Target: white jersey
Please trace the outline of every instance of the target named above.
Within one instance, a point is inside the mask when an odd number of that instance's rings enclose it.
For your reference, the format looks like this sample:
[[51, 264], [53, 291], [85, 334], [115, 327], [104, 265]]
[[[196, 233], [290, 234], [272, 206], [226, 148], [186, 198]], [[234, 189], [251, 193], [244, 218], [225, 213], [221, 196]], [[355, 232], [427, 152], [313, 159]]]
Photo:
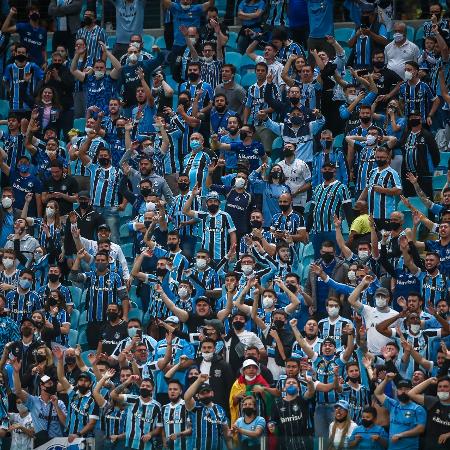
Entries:
[[[29, 450], [33, 449], [33, 443], [34, 439], [28, 436], [27, 434], [20, 430], [14, 430], [11, 434], [12, 438], [11, 445], [11, 449], [20, 450]], [[19, 413], [8, 413], [10, 425], [18, 424], [22, 426], [27, 429], [33, 429], [34, 427], [31, 415], [29, 412], [25, 417], [21, 417]]]

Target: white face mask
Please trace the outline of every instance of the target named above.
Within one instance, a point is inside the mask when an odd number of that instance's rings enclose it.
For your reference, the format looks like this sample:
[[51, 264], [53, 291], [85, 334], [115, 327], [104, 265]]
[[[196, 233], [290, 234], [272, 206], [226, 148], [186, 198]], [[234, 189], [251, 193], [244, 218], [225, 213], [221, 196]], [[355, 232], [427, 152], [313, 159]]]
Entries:
[[54, 217], [55, 213], [55, 209], [51, 208], [52, 207], [47, 207], [46, 210], [46, 215], [49, 217]]
[[93, 131], [93, 129], [88, 127], [85, 128], [85, 133], [88, 134]]
[[252, 377], [248, 375], [245, 375], [245, 380], [248, 381], [252, 381], [256, 379], [256, 375]]
[[329, 317], [333, 318], [338, 316], [340, 308], [338, 307], [328, 307], [326, 308], [328, 313]]
[[46, 153], [49, 158], [52, 157], [56, 156], [56, 153], [58, 152], [54, 151], [46, 150]]
[[78, 140], [78, 136], [73, 136], [75, 137], [72, 137], [70, 141], [71, 145], [76, 145], [76, 144]]
[[450, 393], [448, 392], [437, 392], [437, 395], [440, 401], [445, 401], [449, 400], [450, 396]]
[[209, 362], [213, 359], [214, 353], [209, 353], [203, 352], [201, 354], [203, 359], [205, 360], [203, 361]]
[[253, 266], [251, 265], [246, 264], [241, 266], [242, 271], [245, 275], [249, 275], [253, 270]]
[[3, 199], [2, 197], [2, 204], [3, 208], [7, 209], [11, 207], [12, 205], [12, 199], [8, 197], [4, 197]]
[[187, 10], [189, 9], [191, 5], [181, 4], [180, 5], [183, 10]]
[[413, 76], [412, 72], [409, 71], [405, 71], [405, 80], [410, 81], [408, 80], [412, 80]]
[[25, 405], [21, 404], [17, 404], [17, 409], [20, 414], [24, 414], [28, 412], [28, 408]]
[[375, 136], [371, 135], [367, 135], [366, 141], [367, 145], [370, 145], [368, 146], [374, 145], [377, 139]]
[[207, 262], [206, 259], [201, 258], [197, 258], [196, 261], [196, 267], [201, 270], [205, 268], [207, 266]]
[[369, 251], [365, 250], [364, 251], [360, 250], [362, 251], [358, 251], [358, 258], [363, 261], [367, 260], [369, 257]]
[[14, 263], [14, 260], [11, 258], [3, 258], [3, 267], [4, 265], [5, 269], [9, 269], [13, 267]]
[[150, 201], [148, 202], [146, 202], [146, 211], [148, 212], [152, 212], [156, 210], [156, 204]]
[[189, 39], [192, 45], [195, 45], [196, 43], [196, 38], [193, 37], [189, 38]]
[[268, 309], [272, 307], [274, 304], [274, 300], [270, 297], [266, 296], [268, 297], [263, 297], [262, 301], [262, 305], [264, 309]]
[[239, 189], [244, 187], [246, 182], [244, 178], [240, 177], [237, 177], [235, 180], [235, 187]]
[[403, 33], [394, 33], [393, 38], [395, 43], [396, 42], [401, 42], [404, 38], [404, 37]]
[[133, 53], [131, 53], [128, 57], [128, 61], [129, 63], [134, 64], [137, 62], [138, 58], [137, 54]]
[[353, 103], [356, 100], [357, 96], [358, 95], [353, 94], [349, 94], [347, 98], [348, 98], [349, 103]]
[[189, 294], [187, 289], [188, 288], [182, 287], [178, 289], [178, 294], [180, 298], [184, 298], [188, 297]]
[[154, 129], [158, 131], [161, 129], [161, 126], [156, 124], [153, 124]]
[[204, 62], [208, 63], [213, 61], [213, 57], [211, 56], [207, 57], [203, 57]]
[[377, 296], [379, 297], [375, 297], [375, 299], [376, 307], [381, 308], [382, 308], [386, 307], [387, 303], [387, 300], [383, 297]]
[[420, 328], [421, 328], [420, 324], [411, 324], [410, 327], [410, 331], [414, 334], [418, 334], [420, 332]]
[[94, 75], [97, 80], [99, 80], [103, 78], [105, 74], [101, 71], [96, 71], [95, 70]]
[[356, 275], [355, 271], [349, 271], [348, 274], [348, 280], [352, 282], [356, 280]]

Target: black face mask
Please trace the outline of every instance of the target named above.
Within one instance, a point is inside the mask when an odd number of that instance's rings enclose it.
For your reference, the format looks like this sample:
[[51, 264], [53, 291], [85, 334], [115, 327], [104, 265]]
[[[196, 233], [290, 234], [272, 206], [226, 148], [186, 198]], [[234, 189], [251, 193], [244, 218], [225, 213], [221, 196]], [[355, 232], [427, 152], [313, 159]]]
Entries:
[[283, 156], [288, 158], [289, 157], [293, 156], [294, 155], [294, 151], [288, 148], [289, 149], [284, 149], [283, 152]]
[[199, 401], [205, 405], [206, 405], [210, 404], [213, 400], [213, 397], [207, 397], [203, 398], [199, 398]]
[[168, 270], [165, 268], [156, 268], [156, 275], [159, 277], [163, 277], [167, 274]]
[[292, 97], [294, 98], [291, 98], [289, 99], [291, 104], [294, 105], [299, 105], [297, 104], [301, 101], [300, 100], [299, 98]]
[[48, 278], [50, 282], [57, 282], [59, 279], [59, 275], [57, 274], [48, 274]]
[[44, 322], [40, 321], [35, 321], [34, 324], [36, 328], [40, 329], [44, 327]]
[[405, 403], [409, 402], [410, 400], [410, 399], [407, 393], [400, 393], [402, 394], [397, 394], [397, 398], [400, 402]]
[[362, 418], [361, 423], [365, 428], [370, 428], [372, 426], [373, 422], [373, 421], [365, 419], [363, 419]]
[[18, 63], [22, 63], [26, 61], [27, 60], [27, 56], [20, 54], [15, 56], [15, 61], [20, 62]]
[[30, 337], [33, 333], [33, 332], [32, 328], [28, 327], [26, 327], [22, 329], [22, 335], [25, 337]]
[[146, 388], [140, 388], [140, 396], [144, 398], [147, 398], [151, 396], [152, 392], [150, 389]]
[[44, 388], [45, 392], [46, 392], [50, 395], [52, 395], [56, 394], [57, 390], [57, 386], [55, 385], [51, 385], [53, 386], [47, 387]]
[[261, 228], [263, 223], [261, 222], [263, 221], [257, 220], [253, 220], [251, 221], [250, 222], [250, 226], [253, 228], [257, 228], [257, 229]]
[[88, 26], [92, 25], [93, 21], [94, 20], [90, 17], [84, 17], [84, 21], [85, 25], [89, 25]]
[[371, 118], [369, 117], [362, 117], [364, 118], [360, 118], [361, 123], [365, 124], [369, 124], [371, 122]]
[[282, 320], [276, 320], [273, 322], [274, 326], [278, 329], [282, 329], [285, 325], [285, 322]]
[[110, 161], [110, 159], [108, 158], [98, 158], [98, 160], [99, 164], [103, 167], [107, 167], [109, 165]]
[[296, 116], [292, 116], [290, 119], [291, 124], [297, 126], [299, 126], [303, 124], [304, 123], [304, 119], [302, 117]]
[[217, 213], [219, 209], [219, 205], [215, 204], [209, 204], [211, 205], [207, 205], [207, 208], [210, 213], [213, 214]]
[[120, 127], [121, 128], [116, 128], [116, 134], [118, 139], [123, 139], [125, 135], [125, 131], [124, 128]]
[[248, 408], [243, 408], [242, 410], [245, 415], [250, 416], [254, 415], [256, 413], [255, 409], [250, 407], [251, 408], [246, 407]]
[[349, 380], [354, 383], [358, 383], [359, 381], [359, 377], [349, 377]]
[[79, 205], [81, 209], [87, 209], [89, 206], [89, 202], [87, 201], [79, 201]]
[[325, 141], [325, 149], [327, 149], [327, 150], [331, 148], [333, 143], [332, 141], [326, 140]]
[[53, 63], [52, 65], [52, 69], [53, 68], [57, 70], [61, 68], [62, 67], [62, 63]]
[[196, 381], [197, 377], [193, 376], [189, 377], [188, 378], [188, 384], [190, 385], [194, 383]]
[[47, 358], [46, 355], [38, 354], [37, 353], [36, 358], [37, 363], [41, 363], [45, 361], [46, 361]]
[[189, 107], [190, 103], [191, 102], [187, 99], [181, 99], [183, 100], [179, 100], [178, 105], [182, 105], [185, 109]]
[[290, 208], [291, 206], [288, 204], [283, 204], [279, 205], [280, 210], [283, 212], [287, 212]]
[[84, 386], [84, 385], [82, 386], [76, 386], [78, 387], [78, 391], [79, 391], [81, 395], [85, 395], [89, 390], [90, 388], [88, 386]]
[[147, 188], [142, 188], [144, 189], [140, 189], [140, 193], [145, 197], [151, 194], [151, 189]]
[[144, 226], [145, 228], [149, 228], [151, 224], [151, 221], [149, 220], [145, 220], [144, 222]]
[[414, 127], [419, 126], [421, 123], [421, 119], [415, 118], [413, 118], [408, 120], [408, 123], [411, 128]]
[[383, 62], [378, 61], [374, 61], [373, 63], [373, 67], [378, 68], [376, 69], [380, 69], [384, 68], [385, 64], [383, 60]]
[[112, 322], [116, 321], [119, 316], [117, 312], [108, 312], [107, 315], [108, 320]]
[[239, 322], [235, 322], [232, 324], [234, 329], [238, 331], [243, 329], [245, 325], [245, 322], [237, 321]]
[[383, 166], [387, 165], [387, 160], [381, 159], [376, 159], [375, 162], [378, 167], [385, 167]]
[[271, 172], [271, 178], [274, 179], [280, 179], [281, 177], [281, 172], [275, 171], [276, 172]]
[[333, 254], [326, 253], [321, 255], [322, 260], [327, 264], [331, 263], [332, 262], [334, 258], [334, 254]]
[[246, 131], [240, 131], [240, 139], [243, 141], [247, 138], [248, 134]]
[[291, 292], [296, 293], [297, 291], [297, 287], [295, 285], [291, 284], [287, 284], [286, 286]]
[[236, 135], [238, 133], [238, 129], [228, 127], [227, 130], [228, 131], [230, 135]]
[[184, 192], [189, 190], [189, 184], [187, 183], [180, 183], [182, 182], [178, 183], [178, 188], [179, 186], [180, 191]]
[[34, 21], [38, 21], [40, 19], [40, 15], [37, 13], [35, 12], [29, 15], [29, 19], [33, 20]]
[[200, 75], [196, 73], [190, 72], [192, 73], [188, 73], [188, 79], [191, 81], [196, 81], [198, 80]]
[[175, 251], [177, 249], [178, 245], [177, 243], [168, 243], [167, 246], [168, 247], [170, 251]]
[[334, 178], [334, 173], [332, 172], [323, 172], [322, 175], [324, 179], [324, 180], [329, 181]]
[[72, 356], [66, 356], [65, 359], [66, 364], [71, 365], [75, 364], [76, 362], [76, 357]]
[[390, 226], [393, 231], [396, 231], [401, 228], [401, 224], [397, 222], [392, 222], [391, 221]]

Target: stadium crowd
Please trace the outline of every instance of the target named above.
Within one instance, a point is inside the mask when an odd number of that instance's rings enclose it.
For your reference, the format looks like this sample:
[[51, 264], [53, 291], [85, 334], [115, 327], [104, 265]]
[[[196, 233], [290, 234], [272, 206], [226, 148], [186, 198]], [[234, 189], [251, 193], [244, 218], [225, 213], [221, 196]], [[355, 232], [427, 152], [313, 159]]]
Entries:
[[[164, 37], [143, 30], [146, 0], [110, 0], [115, 9], [115, 32], [102, 28], [95, 0], [50, 0], [43, 27], [41, 4], [10, 1], [0, 31], [2, 90], [0, 133], [0, 449], [29, 450], [62, 436], [71, 444], [82, 438], [88, 449], [182, 450], [265, 449], [450, 449], [450, 335], [449, 314], [450, 270], [450, 180], [449, 67], [450, 21], [441, 3], [424, 1], [429, 18], [416, 29], [396, 20], [391, 0], [349, 0], [345, 2], [353, 28], [334, 28], [334, 0], [228, 0], [220, 15], [214, 1], [162, 0]], [[47, 35], [49, 19], [53, 19], [53, 34]]]

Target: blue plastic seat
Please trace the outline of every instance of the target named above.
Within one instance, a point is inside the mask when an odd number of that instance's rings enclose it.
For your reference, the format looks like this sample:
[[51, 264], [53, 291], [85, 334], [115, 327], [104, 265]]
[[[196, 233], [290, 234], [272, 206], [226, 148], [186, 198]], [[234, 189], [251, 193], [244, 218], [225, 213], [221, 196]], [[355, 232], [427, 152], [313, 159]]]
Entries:
[[354, 29], [352, 28], [336, 28], [335, 31], [335, 38], [338, 42], [347, 43], [354, 31]]
[[0, 119], [7, 119], [9, 112], [9, 104], [8, 100], [0, 100]]
[[78, 331], [73, 329], [71, 329], [69, 330], [68, 341], [68, 345], [73, 348], [74, 347], [75, 347], [78, 341]]
[[85, 366], [91, 367], [91, 364], [88, 358], [88, 356], [91, 352], [92, 354], [92, 350], [87, 350], [82, 352], [81, 357], [84, 362], [87, 365]]
[[432, 178], [432, 182], [433, 190], [436, 191], [441, 191], [446, 183], [447, 181], [447, 175], [438, 175], [440, 176], [435, 176]]
[[84, 131], [86, 124], [86, 119], [84, 118], [78, 118], [74, 120], [74, 128], [84, 132]]
[[121, 246], [121, 247], [125, 257], [133, 258], [133, 255], [132, 251], [133, 245], [132, 243], [128, 243]]
[[[424, 214], [427, 214], [427, 209], [425, 205], [422, 202], [419, 197], [408, 197], [409, 201], [411, 202], [412, 206]], [[403, 203], [399, 203], [397, 210], [403, 212], [407, 211], [410, 211]]]
[[340, 134], [336, 136], [333, 141], [333, 147], [336, 148], [341, 148], [343, 144], [344, 138], [344, 134]]
[[87, 313], [86, 311], [82, 311], [80, 314], [78, 324], [78, 330], [80, 331], [81, 328], [86, 328], [88, 323], [87, 318]]
[[446, 171], [448, 170], [448, 166], [450, 158], [450, 152], [440, 152], [440, 161], [438, 165], [438, 168], [443, 170]]
[[151, 49], [155, 42], [155, 40], [154, 36], [148, 34], [144, 34], [143, 37], [143, 41], [144, 49], [147, 51], [151, 51]]
[[68, 286], [68, 288], [71, 294], [75, 309], [79, 309], [81, 302], [83, 290], [76, 286]]
[[161, 49], [166, 49], [166, 44], [164, 38], [164, 36], [160, 36], [154, 41], [154, 45], [158, 46]]
[[227, 64], [233, 64], [236, 68], [238, 72], [241, 66], [242, 57], [241, 53], [229, 51], [231, 52], [226, 52], [225, 56], [225, 60]]
[[137, 308], [133, 308], [129, 310], [128, 315], [128, 320], [135, 319], [139, 319], [142, 323], [143, 315], [143, 311]]
[[256, 74], [253, 72], [249, 72], [242, 76], [240, 84], [245, 88], [247, 88], [256, 82]]
[[116, 36], [114, 35], [109, 35], [107, 39], [107, 45], [109, 49], [112, 49], [114, 46], [116, 42]]
[[80, 311], [77, 309], [73, 309], [70, 315], [70, 318], [71, 328], [76, 329], [78, 328], [79, 319], [80, 315]]
[[255, 70], [255, 61], [251, 59], [248, 55], [242, 55], [240, 70], [240, 74], [243, 76], [248, 72], [254, 72]]
[[119, 235], [121, 239], [124, 238], [128, 238], [130, 235], [129, 231], [128, 224], [123, 224], [122, 226], [121, 224], [119, 231]]
[[304, 257], [312, 256], [313, 258], [314, 254], [314, 249], [312, 243], [308, 243], [305, 247], [303, 254]]
[[233, 49], [237, 49], [237, 41], [238, 33], [234, 32], [229, 32], [229, 38], [227, 42], [226, 47], [235, 50]]
[[423, 26], [422, 26], [417, 29], [415, 35], [415, 39], [414, 37], [416, 44], [419, 40], [421, 42], [420, 47], [421, 47], [423, 42], [422, 42], [424, 38], [424, 30]]

